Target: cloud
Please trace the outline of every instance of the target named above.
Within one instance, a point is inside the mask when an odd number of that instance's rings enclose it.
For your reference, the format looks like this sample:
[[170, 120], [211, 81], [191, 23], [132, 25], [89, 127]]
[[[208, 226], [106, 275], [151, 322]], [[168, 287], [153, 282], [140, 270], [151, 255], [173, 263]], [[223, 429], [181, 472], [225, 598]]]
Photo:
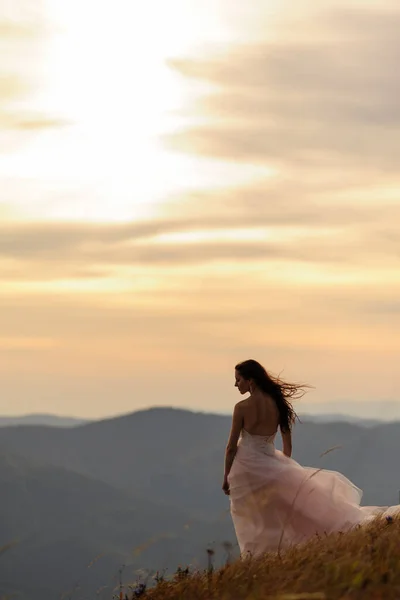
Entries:
[[[369, 169], [397, 173], [400, 159], [400, 108], [397, 99], [400, 87], [396, 74], [400, 47], [398, 32], [400, 25], [400, 9], [387, 10], [379, 7], [367, 10], [361, 6], [351, 9], [318, 13], [276, 41], [237, 44], [209, 56], [172, 60], [169, 65], [184, 77], [204, 81], [213, 86], [214, 91], [201, 97], [185, 112], [208, 120], [205, 125], [188, 127], [165, 136], [166, 145], [175, 149], [230, 161], [268, 163], [286, 171], [296, 166], [334, 170]], [[309, 30], [309, 37], [304, 41], [303, 29]]]
[[[231, 366], [246, 356], [258, 356], [273, 371], [317, 383], [319, 398], [396, 396], [398, 388], [397, 366], [400, 283], [399, 276], [399, 120], [397, 68], [399, 46], [400, 9], [376, 2], [376, 8], [367, 10], [365, 1], [353, 2], [343, 9], [339, 0], [316, 3], [310, 0], [281, 0], [279, 23], [263, 33], [274, 4], [252, 0], [235, 8], [224, 0], [228, 18], [234, 20], [238, 42], [214, 49], [202, 47], [202, 54], [171, 61], [170, 66], [192, 85], [188, 97], [197, 99], [181, 108], [188, 125], [163, 138], [168, 147], [199, 156], [233, 162], [239, 171], [247, 163], [266, 165], [269, 176], [235, 188], [221, 176], [217, 189], [186, 190], [168, 199], [153, 219], [128, 223], [22, 222], [27, 204], [49, 215], [56, 203], [72, 203], [71, 180], [57, 190], [54, 181], [24, 180], [4, 184], [0, 223], [0, 366], [7, 402], [22, 411], [46, 397], [41, 409], [82, 410], [82, 396], [95, 414], [132, 409], [139, 402], [169, 402], [214, 407], [216, 400], [231, 408]], [[0, 69], [0, 123], [8, 140], [19, 142], [47, 127], [60, 126], [57, 117], [22, 112], [15, 101], [27, 101], [41, 64], [41, 50], [46, 34], [41, 25], [16, 22], [12, 27], [0, 22], [1, 46]], [[128, 164], [134, 176], [135, 163], [125, 156], [121, 170]], [[208, 160], [200, 165], [197, 182], [205, 171]], [[242, 37], [241, 15], [249, 27]], [[378, 378], [365, 377], [365, 373], [380, 373]], [[266, 19], [260, 16], [268, 3]], [[115, 402], [110, 409], [110, 392]]]
[[[64, 280], [108, 280], [130, 277], [129, 273], [146, 269], [156, 278], [183, 268], [213, 269], [215, 265], [235, 265], [239, 275], [252, 266], [264, 266], [269, 273], [278, 267], [287, 272], [313, 268], [321, 275], [320, 286], [325, 286], [325, 272], [342, 273], [344, 282], [358, 267], [365, 277], [380, 280], [382, 272], [393, 273], [399, 265], [399, 243], [394, 225], [400, 218], [400, 204], [392, 195], [399, 183], [397, 172], [400, 110], [397, 105], [398, 82], [395, 75], [400, 43], [396, 35], [400, 20], [400, 10], [369, 9], [354, 5], [352, 10], [331, 9], [308, 14], [303, 30], [283, 27], [271, 41], [235, 44], [204, 56], [171, 61], [170, 65], [184, 77], [204, 81], [213, 86], [214, 92], [203, 96], [185, 110], [195, 117], [202, 116], [204, 125], [189, 127], [170, 135], [166, 142], [181, 150], [237, 162], [270, 163], [277, 168], [273, 176], [245, 187], [204, 190], [186, 192], [164, 204], [163, 215], [147, 221], [118, 224], [64, 223], [10, 223], [0, 228], [0, 274], [9, 283]], [[18, 78], [11, 77], [0, 93], [18, 94], [24, 87]], [[247, 238], [240, 237], [245, 229]]]
[[[176, 266], [188, 264], [205, 264], [217, 261], [240, 262], [279, 260], [293, 262], [361, 264], [374, 263], [385, 258], [397, 261], [399, 248], [398, 237], [392, 225], [400, 216], [400, 206], [388, 203], [382, 205], [352, 206], [325, 202], [317, 204], [312, 185], [306, 194], [306, 186], [295, 196], [290, 182], [283, 182], [282, 187], [278, 185], [275, 192], [280, 201], [274, 202], [274, 186], [263, 190], [255, 186], [227, 192], [223, 196], [203, 193], [200, 214], [170, 218], [163, 218], [120, 224], [68, 223], [63, 222], [33, 223], [10, 222], [0, 226], [0, 255], [3, 277], [23, 278], [25, 271], [27, 280], [37, 274], [51, 278], [71, 276], [82, 277], [101, 277], [109, 275], [107, 266]], [[208, 213], [208, 203], [214, 204], [214, 212]]]
[[22, 113], [13, 114], [7, 113], [1, 116], [0, 124], [0, 128], [24, 132], [33, 131], [38, 131], [50, 128], [63, 127], [68, 125], [67, 121], [44, 116], [40, 114], [32, 113], [28, 113], [20, 114]]
[[[329, 289], [308, 289], [302, 286], [292, 287], [289, 282], [273, 285], [246, 277], [246, 287], [241, 287], [237, 277], [220, 280], [207, 276], [196, 282], [196, 276], [188, 276], [186, 280], [165, 286], [162, 294], [149, 291], [133, 290], [104, 298], [43, 293], [29, 298], [29, 302], [21, 302], [19, 295], [3, 296], [0, 302], [0, 323], [3, 339], [53, 339], [66, 342], [72, 339], [89, 346], [97, 339], [132, 342], [138, 348], [139, 339], [149, 338], [148, 343], [171, 336], [196, 346], [209, 345], [206, 334], [220, 338], [226, 346], [234, 339], [236, 344], [246, 330], [258, 339], [262, 335], [275, 342], [298, 344], [317, 338], [322, 345], [324, 331], [350, 338], [355, 333], [353, 344], [363, 344], [369, 336], [366, 348], [383, 342], [373, 338], [373, 331], [378, 331], [386, 343], [398, 347], [399, 341], [390, 328], [400, 323], [399, 304], [393, 301], [391, 293], [399, 293], [399, 283], [390, 290], [377, 289], [372, 285], [333, 286]], [[301, 331], [304, 338], [295, 342], [296, 333]], [[195, 331], [198, 335], [197, 339], [190, 338]], [[331, 341], [327, 337], [325, 343], [328, 348]]]
[[28, 338], [17, 336], [12, 337], [0, 337], [0, 351], [27, 350], [36, 350], [52, 348], [56, 345], [55, 341], [49, 338], [38, 337]]
[[[44, 7], [42, 2], [31, 2], [23, 0], [14, 0], [5, 4], [0, 14], [0, 129], [3, 139], [0, 138], [0, 150], [6, 152], [25, 140], [26, 136], [41, 130], [63, 126], [68, 124], [61, 119], [30, 108], [22, 108], [20, 101], [29, 102], [30, 95], [36, 90], [39, 84], [39, 75], [43, 59], [43, 45], [50, 32], [49, 25], [46, 20]], [[10, 133], [14, 134], [12, 138], [8, 137]]]

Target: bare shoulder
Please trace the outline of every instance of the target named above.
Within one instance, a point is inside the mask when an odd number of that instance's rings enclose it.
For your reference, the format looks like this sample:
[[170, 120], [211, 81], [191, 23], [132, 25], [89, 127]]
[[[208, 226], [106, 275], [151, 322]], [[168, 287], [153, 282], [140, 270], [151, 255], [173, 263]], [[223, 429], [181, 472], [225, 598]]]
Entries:
[[239, 410], [239, 411], [244, 409], [248, 404], [248, 400], [247, 398], [245, 399], [240, 401], [235, 404], [235, 409]]
[[245, 400], [243, 400], [238, 402], [237, 402], [234, 407], [233, 414], [234, 417], [239, 418], [243, 418], [245, 411]]

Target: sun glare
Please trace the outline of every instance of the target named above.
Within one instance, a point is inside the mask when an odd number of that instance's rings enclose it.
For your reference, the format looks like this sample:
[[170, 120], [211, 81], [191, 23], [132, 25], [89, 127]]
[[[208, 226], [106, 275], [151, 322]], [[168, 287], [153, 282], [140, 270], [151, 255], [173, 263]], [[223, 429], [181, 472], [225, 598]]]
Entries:
[[[248, 242], [250, 243], [270, 241], [269, 242], [281, 243], [304, 239], [309, 239], [313, 237], [312, 232], [307, 228], [303, 227], [276, 227], [221, 229], [197, 230], [159, 234], [152, 239], [153, 244], [191, 244], [217, 242], [221, 243], [226, 242]], [[314, 235], [328, 237], [337, 235], [337, 229], [333, 228], [320, 228]]]
[[[21, 210], [24, 218], [81, 220], [114, 222], [154, 216], [166, 199], [187, 189], [220, 185], [221, 177], [234, 185], [265, 173], [265, 168], [238, 167], [216, 161], [175, 154], [162, 146], [161, 135], [184, 125], [180, 111], [198, 86], [184, 80], [167, 65], [168, 59], [191, 54], [194, 45], [207, 41], [229, 39], [229, 31], [223, 22], [217, 8], [208, 2], [202, 7], [190, 0], [172, 0], [167, 4], [152, 0], [141, 3], [119, 0], [112, 5], [91, 0], [81, 1], [47, 0], [48, 34], [44, 41], [42, 68], [37, 93], [29, 98], [29, 108], [60, 118], [64, 126], [43, 131], [17, 152], [8, 152], [2, 161], [0, 175], [18, 179], [21, 183]], [[26, 202], [26, 183], [41, 188], [41, 202]]]

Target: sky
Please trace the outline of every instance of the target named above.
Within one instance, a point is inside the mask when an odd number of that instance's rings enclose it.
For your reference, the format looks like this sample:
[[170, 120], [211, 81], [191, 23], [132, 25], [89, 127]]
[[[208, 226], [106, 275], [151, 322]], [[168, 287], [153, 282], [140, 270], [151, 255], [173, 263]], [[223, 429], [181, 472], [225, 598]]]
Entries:
[[362, 416], [376, 416], [380, 406], [399, 408], [400, 301], [400, 113], [398, 76], [400, 9], [397, 2], [358, 0], [249, 0], [245, 3], [222, 0], [115, 1], [106, 3], [90, 0], [11, 0], [0, 4], [0, 339], [1, 415], [17, 415], [36, 412], [98, 419], [155, 405], [170, 405], [205, 411], [228, 412], [239, 398], [233, 386], [235, 363], [255, 357], [273, 374], [315, 386], [296, 408], [323, 411], [337, 407]]

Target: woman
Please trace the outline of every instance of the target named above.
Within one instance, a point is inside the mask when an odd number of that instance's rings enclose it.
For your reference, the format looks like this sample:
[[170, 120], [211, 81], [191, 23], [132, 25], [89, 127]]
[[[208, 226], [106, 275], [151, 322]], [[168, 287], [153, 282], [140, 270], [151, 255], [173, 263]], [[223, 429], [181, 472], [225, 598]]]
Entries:
[[[290, 400], [302, 396], [308, 386], [300, 386], [272, 378], [257, 361], [248, 360], [235, 366], [235, 385], [242, 395], [250, 392], [250, 396], [235, 405], [233, 416], [232, 427], [225, 455], [225, 473], [222, 487], [225, 494], [230, 495], [232, 517], [241, 553], [256, 556], [268, 551], [277, 551], [305, 541], [314, 535], [347, 530], [356, 525], [367, 522], [376, 516], [398, 512], [400, 507], [360, 507], [362, 491], [340, 473], [301, 466], [291, 458], [292, 448], [291, 430], [296, 417]], [[276, 450], [273, 444], [279, 427], [283, 441], [283, 452]]]

